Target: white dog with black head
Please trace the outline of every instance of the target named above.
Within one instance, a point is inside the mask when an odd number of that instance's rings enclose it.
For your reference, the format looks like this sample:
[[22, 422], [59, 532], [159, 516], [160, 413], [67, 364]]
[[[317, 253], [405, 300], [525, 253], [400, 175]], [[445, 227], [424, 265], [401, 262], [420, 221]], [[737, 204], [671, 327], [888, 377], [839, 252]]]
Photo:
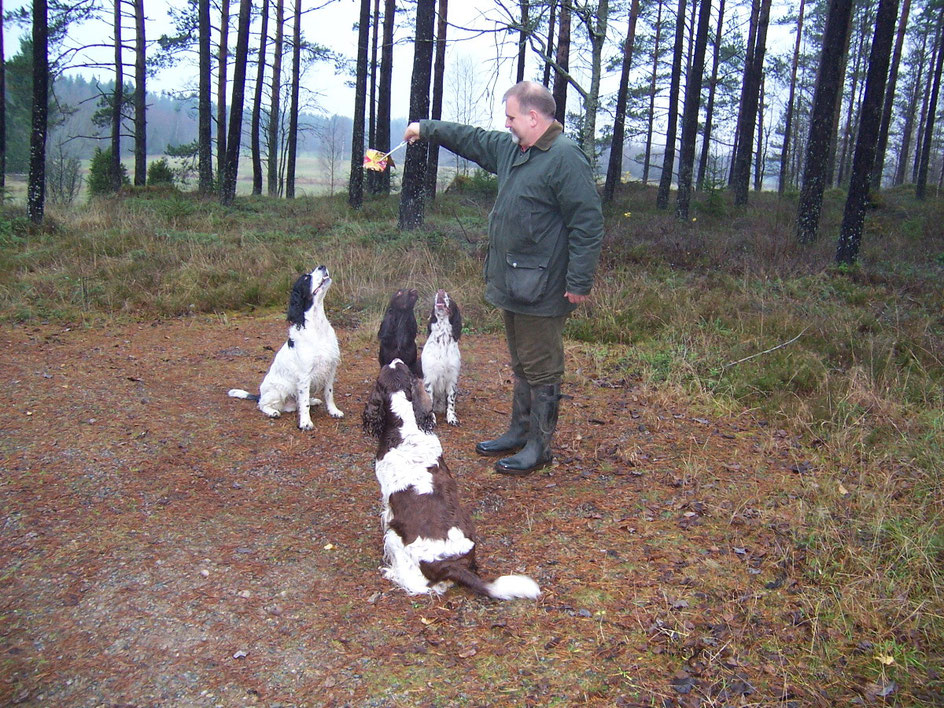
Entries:
[[309, 406], [321, 404], [321, 400], [311, 398], [311, 389], [321, 390], [326, 411], [333, 417], [340, 418], [345, 414], [335, 406], [333, 389], [337, 368], [340, 362], [340, 351], [336, 335], [324, 312], [323, 300], [332, 282], [327, 268], [322, 265], [311, 272], [299, 276], [292, 287], [287, 314], [289, 325], [287, 340], [277, 353], [260, 386], [259, 394], [255, 395], [241, 389], [229, 389], [228, 396], [257, 401], [259, 409], [269, 417], [278, 417], [284, 412], [298, 411], [298, 427], [303, 430], [313, 429]]

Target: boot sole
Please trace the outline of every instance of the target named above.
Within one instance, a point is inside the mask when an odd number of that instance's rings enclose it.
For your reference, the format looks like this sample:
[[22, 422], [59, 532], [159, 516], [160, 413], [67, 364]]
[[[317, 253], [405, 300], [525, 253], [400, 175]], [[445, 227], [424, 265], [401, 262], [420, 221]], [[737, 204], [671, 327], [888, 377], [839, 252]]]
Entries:
[[491, 457], [505, 455], [508, 453], [516, 452], [524, 447], [524, 442], [520, 445], [501, 449], [487, 450], [483, 450], [477, 445], [475, 449], [476, 453], [482, 456]]
[[533, 472], [544, 468], [550, 465], [553, 459], [546, 460], [548, 461], [541, 462], [529, 468], [523, 469], [505, 467], [497, 463], [494, 466], [497, 473], [509, 476], [525, 476], [529, 475]]

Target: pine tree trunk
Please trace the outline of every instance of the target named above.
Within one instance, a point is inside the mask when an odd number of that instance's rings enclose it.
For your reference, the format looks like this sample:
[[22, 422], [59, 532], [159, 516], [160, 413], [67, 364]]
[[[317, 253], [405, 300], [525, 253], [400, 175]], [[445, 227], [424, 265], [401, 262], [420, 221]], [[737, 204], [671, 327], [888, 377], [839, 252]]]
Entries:
[[661, 45], [661, 35], [663, 0], [657, 0], [657, 17], [653, 53], [652, 69], [649, 90], [649, 102], [647, 126], [647, 133], [642, 181], [644, 185], [648, 185], [651, 160], [653, 128], [655, 116], [655, 107], [656, 87]]
[[230, 19], [229, 0], [220, 0], [220, 10], [221, 14], [220, 23], [218, 54], [217, 112], [217, 167], [222, 185], [224, 167], [227, 155], [227, 130], [226, 121], [227, 99], [228, 47], [228, 34]]
[[269, 197], [277, 197], [280, 193], [279, 145], [279, 140], [281, 121], [281, 68], [284, 49], [284, 0], [275, 0], [275, 35], [273, 47], [273, 56], [269, 120], [267, 135], [267, 192]]
[[909, 14], [911, 0], [904, 0], [888, 79], [883, 106], [881, 124], [879, 130], [875, 161], [870, 179], [871, 190], [877, 190], [881, 189], [890, 127], [896, 89], [897, 79]]
[[860, 28], [859, 45], [855, 55], [852, 76], [852, 82], [846, 114], [846, 123], [841, 142], [842, 146], [837, 164], [838, 170], [836, 178], [836, 186], [840, 187], [844, 184], [845, 178], [851, 168], [852, 148], [856, 130], [854, 122], [858, 120], [858, 115], [855, 111], [855, 106], [859, 103], [860, 87], [859, 79], [862, 73], [861, 65], [865, 58], [865, 43], [867, 35], [867, 27], [873, 19], [867, 7], [862, 14], [862, 23]]
[[595, 128], [598, 109], [602, 66], [602, 57], [606, 36], [609, 7], [609, 0], [600, 0], [595, 13], [584, 15], [584, 20], [591, 43], [591, 71], [590, 88], [584, 96], [584, 116], [579, 141], [581, 147], [590, 161], [592, 170], [596, 169], [596, 157]]
[[257, 196], [262, 194], [263, 172], [261, 154], [260, 131], [265, 66], [266, 62], [266, 48], [268, 37], [268, 26], [269, 0], [263, 0], [261, 12], [261, 22], [256, 79], [254, 89], [254, 97], [250, 131], [253, 178], [252, 194]]
[[[554, 56], [554, 35], [556, 23], [556, 13], [558, 2], [557, 0], [550, 0], [549, 16], [548, 21], [548, 37], [546, 53], [549, 58]], [[549, 89], [551, 85], [550, 80], [552, 64], [549, 60], [545, 61], [543, 79], [543, 85]]]
[[135, 22], [136, 32], [135, 63], [134, 120], [135, 144], [134, 183], [137, 187], [146, 185], [147, 169], [146, 105], [146, 39], [143, 0], [134, 0]]
[[561, 125], [565, 125], [568, 84], [569, 80], [566, 74], [569, 70], [570, 40], [572, 14], [571, 9], [573, 0], [562, 0], [560, 7], [559, 28], [556, 62], [560, 69], [555, 71], [554, 83], [552, 92], [556, 105], [556, 119]]
[[839, 144], [839, 126], [842, 113], [841, 105], [845, 83], [845, 79], [848, 66], [849, 50], [852, 32], [851, 31], [853, 18], [850, 12], [849, 24], [840, 58], [840, 69], [838, 81], [838, 89], [835, 96], [835, 104], [829, 141], [826, 146], [827, 156], [825, 167], [825, 186], [832, 185], [836, 171], [837, 161], [836, 156]]
[[516, 81], [520, 82], [524, 80], [526, 65], [526, 58], [528, 42], [529, 0], [520, 0], [519, 4], [520, 10], [520, 22], [517, 65]]
[[632, 0], [631, 3], [626, 36], [624, 43], [620, 80], [617, 95], [613, 131], [607, 171], [602, 196], [604, 203], [611, 203], [617, 187], [621, 180], [624, 143], [626, 109], [628, 93], [628, 82], [632, 59], [635, 37], [635, 33], [639, 10], [639, 0]]
[[888, 72], [899, 0], [880, 0], [877, 13], [860, 115], [859, 128], [850, 176], [850, 183], [836, 253], [836, 263], [850, 265], [857, 260], [869, 194], [869, 185], [876, 152], [878, 134], [881, 122], [882, 104]]
[[[6, 100], [0, 100], [0, 204], [2, 204], [5, 198], [6, 145]], [[0, 0], [0, 96], [6, 96], [6, 87], [5, 54], [3, 38], [4, 30], [3, 9], [3, 2]]]
[[747, 204], [754, 133], [758, 109], [759, 93], [766, 47], [766, 37], [769, 19], [771, 0], [762, 0], [758, 16], [756, 39], [751, 57], [751, 64], [745, 72], [743, 94], [744, 98], [743, 113], [737, 144], [732, 182], [732, 187], [734, 194], [734, 204], [738, 206]]
[[301, 34], [300, 30], [301, 16], [301, 0], [295, 0], [294, 22], [293, 29], [293, 57], [290, 99], [289, 128], [287, 142], [287, 150], [285, 188], [285, 196], [289, 199], [295, 199], [296, 159], [297, 155], [299, 102], [300, 82], [300, 66]]
[[221, 204], [226, 205], [232, 204], [236, 193], [245, 91], [252, 0], [240, 0], [237, 34], [237, 39], [232, 90], [232, 102], [230, 110], [225, 167], [221, 183]]
[[757, 122], [756, 151], [756, 156], [754, 162], [754, 191], [761, 191], [765, 174], [765, 166], [764, 113], [765, 79], [763, 73], [761, 78]]
[[699, 10], [698, 23], [693, 42], [694, 46], [691, 69], [687, 78], [683, 112], [680, 150], [679, 173], [676, 214], [679, 219], [688, 220], [694, 168], [695, 149], [705, 57], [711, 10], [711, 0], [701, 0], [701, 6]]
[[110, 171], [110, 184], [112, 192], [117, 192], [122, 188], [121, 160], [121, 153], [120, 144], [123, 101], [123, 72], [121, 12], [120, 8], [121, 0], [114, 0], [114, 50], [115, 72], [115, 85], [112, 99], [111, 114], [111, 156]]
[[211, 0], [199, 0], [198, 8], [199, 76], [198, 105], [198, 155], [199, 189], [201, 194], [209, 194], [213, 188], [212, 143], [211, 68], [211, 34], [209, 6]]
[[932, 109], [928, 113], [927, 122], [924, 128], [924, 138], [921, 150], [919, 169], [916, 182], [915, 198], [923, 201], [926, 197], [926, 189], [930, 160], [936, 110], [942, 77], [942, 67], [944, 67], [944, 14], [939, 16], [937, 35], [937, 55], [929, 102]]
[[908, 105], [906, 111], [894, 181], [894, 185], [900, 185], [904, 183], [910, 154], [912, 134], [914, 130], [915, 116], [917, 112], [920, 89], [922, 82], [927, 47], [928, 33], [924, 32], [922, 36], [922, 44], [911, 66], [917, 66], [917, 72], [913, 77], [908, 89]]
[[684, 23], [686, 4], [686, 0], [679, 0], [676, 21], [674, 50], [668, 109], [668, 120], [662, 170], [656, 204], [658, 209], [666, 209], [672, 180], [676, 146], [678, 114], [677, 108], [681, 76], [684, 39]]
[[[917, 183], [922, 149], [924, 142], [924, 128], [926, 123], [929, 106], [930, 94], [923, 85], [918, 89], [923, 95], [921, 109], [917, 123], [917, 133], [915, 143], [916, 147], [913, 161], [911, 182]], [[932, 36], [931, 42], [932, 46], [931, 53], [930, 66], [933, 67], [936, 63], [939, 50]], [[933, 82], [933, 77], [930, 69], [928, 75]]]
[[[381, 53], [380, 80], [378, 92], [378, 107], [376, 143], [373, 147], [385, 153], [391, 149], [390, 121], [391, 111], [391, 96], [393, 65], [393, 36], [396, 5], [395, 0], [385, 0], [385, 4]], [[389, 194], [391, 189], [390, 178], [390, 168], [380, 173], [379, 192], [385, 194]]]
[[[432, 101], [430, 117], [435, 120], [441, 119], [443, 99], [448, 5], [448, 0], [439, 0], [439, 8], [435, 49], [435, 69], [433, 79]], [[428, 156], [427, 171], [425, 189], [427, 199], [431, 201], [435, 199], [437, 187], [439, 160], [440, 151], [439, 146], [430, 146]]]
[[33, 70], [32, 107], [30, 141], [30, 156], [27, 199], [27, 213], [31, 223], [38, 224], [43, 222], [45, 198], [45, 160], [48, 112], [48, 81], [49, 77], [47, 7], [46, 0], [32, 0], [32, 52]]
[[788, 180], [788, 167], [791, 144], [796, 87], [805, 8], [805, 0], [800, 0], [797, 24], [797, 34], [791, 67], [791, 75], [785, 117], [784, 137], [781, 152], [778, 185], [778, 194], [782, 196], [785, 191]]
[[746, 102], [746, 92], [748, 75], [753, 64], [753, 53], [755, 48], [760, 5], [760, 0], [752, 0], [749, 24], [749, 31], [745, 53], [745, 60], [741, 88], [738, 105], [738, 114], [731, 152], [728, 174], [728, 185], [732, 186], [734, 177], [738, 146], [743, 132], [743, 115]]
[[[433, 28], [435, 17], [435, 0], [418, 0], [416, 14], [416, 31], [414, 47], [414, 59], [412, 73], [409, 118], [410, 123], [429, 117], [430, 88], [433, 48]], [[399, 229], [412, 230], [422, 226], [424, 219], [424, 180], [427, 165], [428, 145], [427, 141], [418, 141], [407, 147], [399, 208]]]
[[714, 106], [720, 59], [720, 51], [722, 39], [724, 10], [724, 0], [719, 0], [718, 25], [713, 51], [712, 72], [709, 87], [709, 93], [707, 102], [701, 152], [696, 183], [696, 187], [699, 191], [704, 188], [707, 168], [709, 160], [710, 144]]
[[837, 103], [836, 98], [840, 88], [840, 60], [849, 28], [852, 0], [830, 0], [823, 37], [822, 47], [810, 118], [810, 129], [807, 143], [802, 185], [797, 214], [797, 238], [802, 243], [812, 243], [816, 237], [824, 193], [829, 140]]
[[363, 165], [365, 128], [369, 34], [370, 6], [369, 0], [360, 0], [360, 10], [355, 87], [355, 98], [353, 114], [352, 144], [348, 196], [349, 207], [360, 210], [363, 202]]
[[369, 74], [367, 136], [367, 144], [371, 147], [375, 147], [376, 137], [376, 109], [377, 93], [378, 53], [380, 33], [379, 21], [380, 15], [380, 0], [374, 0], [372, 15], [371, 28]]

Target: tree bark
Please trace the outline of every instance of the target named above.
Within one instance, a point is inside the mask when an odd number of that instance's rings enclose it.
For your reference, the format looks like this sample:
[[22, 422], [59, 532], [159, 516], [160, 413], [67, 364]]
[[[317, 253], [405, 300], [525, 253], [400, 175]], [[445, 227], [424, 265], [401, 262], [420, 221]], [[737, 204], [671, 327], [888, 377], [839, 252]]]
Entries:
[[747, 43], [745, 50], [745, 58], [742, 82], [738, 105], [738, 114], [731, 152], [728, 174], [728, 183], [730, 187], [733, 183], [738, 146], [743, 133], [742, 123], [744, 118], [743, 114], [746, 103], [747, 76], [753, 65], [753, 54], [755, 47], [760, 6], [760, 0], [752, 0]]
[[762, 73], [761, 77], [757, 118], [756, 155], [754, 162], [754, 190], [758, 192], [762, 190], [762, 186], [765, 173], [765, 161], [766, 157], [765, 148], [764, 124], [765, 77]]
[[110, 185], [113, 192], [118, 192], [122, 185], [120, 144], [123, 100], [123, 60], [122, 53], [121, 0], [114, 0], [114, 50], [115, 72], [115, 85], [112, 99], [111, 114], [111, 142]]
[[[0, 204], [4, 202], [5, 194], [6, 149], [6, 100], [0, 100]], [[0, 96], [6, 96], [6, 87], [5, 54], [3, 38], [4, 29], [3, 12], [3, 2], [0, 0]]]
[[237, 39], [232, 91], [232, 102], [230, 110], [225, 167], [221, 183], [221, 204], [226, 205], [232, 204], [236, 192], [245, 90], [245, 84], [248, 55], [249, 31], [251, 20], [251, 10], [252, 0], [240, 0], [240, 4], [237, 33]]
[[841, 187], [851, 166], [853, 140], [856, 132], [855, 122], [859, 117], [855, 110], [860, 90], [859, 81], [862, 72], [861, 65], [865, 58], [865, 43], [867, 36], [867, 27], [872, 19], [870, 8], [863, 8], [858, 48], [855, 54], [852, 75], [852, 81], [846, 117], [846, 122], [841, 141], [842, 145], [837, 165], [836, 186]]
[[655, 118], [655, 108], [656, 86], [658, 74], [658, 67], [660, 56], [663, 0], [658, 0], [653, 53], [652, 71], [650, 80], [647, 128], [643, 174], [642, 181], [644, 185], [648, 185], [651, 160], [653, 127]]
[[[924, 129], [926, 122], [929, 106], [930, 95], [924, 86], [918, 89], [923, 95], [921, 109], [917, 124], [916, 147], [913, 163], [912, 172], [912, 182], [917, 183], [922, 149], [924, 141]], [[939, 51], [937, 44], [932, 36], [931, 42], [932, 48], [931, 53], [930, 66], [932, 67], [936, 64]], [[929, 68], [928, 75], [933, 82], [933, 77]]]
[[554, 83], [552, 92], [556, 105], [556, 119], [561, 125], [565, 125], [568, 84], [568, 78], [565, 73], [569, 70], [570, 40], [572, 12], [571, 13], [572, 0], [562, 0], [560, 5], [559, 28], [556, 63], [561, 69], [555, 71]]
[[32, 42], [33, 78], [30, 144], [30, 160], [27, 199], [27, 214], [32, 223], [39, 224], [43, 222], [45, 197], [45, 154], [48, 113], [48, 81], [49, 77], [48, 48], [47, 0], [32, 0]]
[[875, 21], [875, 30], [872, 42], [863, 99], [860, 109], [859, 128], [850, 176], [850, 184], [837, 246], [836, 263], [850, 265], [857, 260], [868, 199], [871, 174], [875, 158], [878, 134], [881, 122], [882, 104], [888, 72], [899, 0], [880, 0]]
[[710, 144], [715, 97], [720, 60], [720, 51], [723, 34], [723, 21], [725, 0], [719, 0], [718, 21], [718, 27], [713, 52], [712, 72], [710, 80], [703, 135], [701, 155], [698, 167], [698, 173], [696, 183], [698, 191], [704, 188], [707, 168], [709, 162]]
[[229, 10], [229, 0], [220, 0], [220, 9], [221, 15], [220, 22], [218, 54], [217, 114], [217, 168], [220, 175], [221, 184], [223, 179], [222, 175], [227, 155], [227, 145], [226, 141], [227, 133], [226, 118], [227, 96], [228, 48]]
[[529, 4], [529, 0], [520, 0], [519, 4], [520, 10], [520, 23], [518, 49], [517, 68], [516, 81], [520, 82], [524, 80], [526, 64], [526, 58], [528, 42]]
[[623, 157], [626, 109], [628, 93], [628, 81], [632, 61], [636, 27], [639, 10], [639, 0], [632, 0], [630, 8], [626, 37], [624, 42], [621, 72], [616, 102], [613, 132], [606, 177], [604, 185], [602, 198], [605, 204], [611, 202], [621, 178]]
[[706, 49], [711, 10], [711, 0], [701, 0], [697, 28], [695, 34], [691, 68], [687, 78], [683, 112], [680, 150], [679, 173], [676, 216], [680, 219], [688, 220], [694, 168], [695, 148]]
[[210, 0], [198, 0], [199, 56], [198, 124], [198, 156], [199, 190], [201, 194], [209, 194], [213, 188], [212, 143], [211, 70], [211, 51]]
[[944, 67], [944, 13], [938, 19], [937, 41], [937, 55], [929, 102], [932, 109], [928, 111], [927, 121], [924, 130], [924, 138], [921, 150], [921, 155], [916, 183], [915, 198], [923, 201], [926, 197], [926, 189], [934, 128], [935, 117], [942, 77], [942, 67]]
[[[431, 113], [430, 117], [435, 120], [439, 120], [442, 116], [447, 24], [448, 0], [439, 0], [439, 8], [435, 48], [435, 67], [433, 81]], [[431, 201], [435, 199], [437, 187], [439, 159], [440, 150], [438, 146], [430, 146], [428, 156], [426, 182], [425, 186], [426, 198]]]
[[354, 108], [348, 202], [351, 208], [360, 210], [363, 200], [363, 166], [365, 127], [369, 33], [370, 5], [369, 0], [361, 0], [359, 26]]
[[686, 4], [686, 0], [679, 0], [676, 20], [675, 39], [672, 70], [668, 108], [668, 121], [662, 171], [656, 204], [658, 209], [666, 209], [672, 180], [676, 146], [678, 113], [677, 106], [680, 86], [684, 39], [684, 24]]
[[[414, 58], [411, 83], [409, 122], [417, 121], [429, 117], [429, 97], [433, 49], [433, 28], [435, 17], [435, 0], [418, 0], [417, 4]], [[424, 194], [423, 185], [427, 167], [428, 145], [427, 141], [419, 141], [407, 147], [399, 208], [399, 229], [410, 230], [421, 227], [424, 220]]]
[[823, 37], [822, 47], [810, 118], [810, 131], [807, 143], [802, 188], [798, 204], [797, 223], [797, 238], [802, 243], [812, 243], [816, 238], [824, 191], [829, 142], [837, 103], [836, 98], [840, 88], [839, 84], [841, 57], [849, 30], [852, 0], [830, 0]]
[[788, 179], [788, 168], [791, 143], [797, 76], [804, 18], [805, 0], [800, 0], [797, 24], [797, 34], [791, 67], [791, 75], [785, 117], [784, 137], [780, 157], [780, 167], [778, 183], [778, 194], [783, 196]]
[[276, 11], [275, 16], [276, 31], [273, 49], [273, 73], [271, 83], [271, 100], [267, 138], [267, 192], [270, 197], [276, 197], [280, 194], [279, 147], [279, 139], [281, 120], [281, 67], [284, 48], [284, 0], [276, 0], [275, 7]]
[[758, 16], [756, 39], [751, 56], [751, 64], [744, 73], [744, 90], [743, 119], [740, 125], [732, 182], [732, 187], [734, 194], [734, 205], [747, 205], [751, 158], [753, 151], [753, 139], [757, 116], [760, 86], [766, 47], [766, 37], [770, 12], [771, 0], [762, 0]]
[[[393, 62], [393, 38], [396, 7], [395, 0], [385, 0], [383, 28], [383, 36], [381, 52], [380, 81], [378, 91], [378, 103], [376, 143], [373, 147], [385, 153], [391, 149], [391, 142], [390, 129], [392, 76]], [[390, 194], [390, 168], [379, 174], [378, 193]]]
[[295, 199], [296, 160], [298, 137], [298, 117], [300, 109], [300, 64], [301, 34], [300, 30], [301, 18], [301, 0], [295, 0], [293, 35], [293, 57], [290, 102], [289, 127], [287, 142], [287, 156], [285, 194], [286, 198]]
[[146, 185], [147, 169], [146, 105], [146, 41], [145, 20], [143, 0], [134, 0], [135, 23], [136, 31], [135, 61], [134, 122], [135, 146], [134, 183], [137, 187]]
[[904, 0], [897, 35], [893, 52], [887, 87], [884, 100], [875, 159], [870, 180], [871, 189], [876, 190], [881, 189], [888, 141], [888, 137], [896, 89], [897, 79], [909, 14], [911, 0]]
[[266, 57], [266, 48], [268, 36], [268, 26], [269, 0], [263, 0], [261, 12], [261, 21], [256, 81], [254, 88], [254, 99], [251, 120], [250, 134], [251, 142], [251, 155], [253, 171], [253, 181], [252, 194], [257, 196], [262, 194], [263, 176], [261, 153], [260, 135], [261, 115]]
[[[558, 4], [558, 0], [550, 0], [548, 24], [547, 57], [554, 57], [554, 35], [556, 23], [556, 12]], [[552, 65], [551, 61], [549, 60], [544, 63], [543, 85], [550, 89], [551, 85], [550, 80]]]
[[591, 167], [595, 170], [596, 162], [595, 128], [598, 108], [602, 67], [602, 55], [606, 37], [609, 9], [609, 0], [600, 0], [595, 11], [581, 12], [580, 16], [586, 26], [591, 46], [591, 71], [590, 88], [583, 97], [584, 101], [584, 117], [580, 135], [580, 144], [591, 163]]
[[911, 65], [918, 68], [909, 86], [908, 95], [908, 105], [905, 112], [905, 120], [903, 128], [896, 172], [893, 183], [897, 186], [904, 183], [910, 154], [911, 140], [914, 131], [915, 115], [917, 111], [920, 89], [921, 88], [927, 48], [928, 32], [923, 32], [920, 49], [915, 49], [911, 55], [913, 60]]

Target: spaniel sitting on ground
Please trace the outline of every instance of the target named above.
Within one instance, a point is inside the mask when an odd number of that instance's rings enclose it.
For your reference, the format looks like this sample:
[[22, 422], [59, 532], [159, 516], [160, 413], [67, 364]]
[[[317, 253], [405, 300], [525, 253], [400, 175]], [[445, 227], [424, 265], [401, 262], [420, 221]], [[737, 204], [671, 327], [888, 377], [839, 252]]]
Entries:
[[539, 586], [529, 577], [520, 575], [502, 576], [491, 582], [484, 581], [477, 573], [473, 524], [469, 515], [460, 505], [457, 485], [445, 463], [439, 439], [432, 431], [435, 419], [431, 409], [431, 402], [422, 384], [402, 361], [396, 359], [381, 370], [363, 413], [362, 421], [365, 430], [379, 439], [374, 471], [382, 490], [385, 566], [382, 574], [411, 594], [442, 594], [453, 582], [463, 585], [481, 595], [497, 599], [538, 598]]
[[229, 389], [228, 396], [258, 401], [258, 408], [269, 417], [279, 417], [282, 412], [298, 411], [298, 428], [305, 430], [313, 429], [309, 406], [321, 404], [321, 400], [309, 398], [311, 389], [322, 390], [326, 410], [332, 417], [339, 418], [345, 415], [335, 405], [333, 391], [334, 382], [340, 359], [340, 352], [336, 335], [324, 312], [323, 300], [332, 282], [326, 267], [322, 265], [311, 272], [299, 276], [292, 289], [286, 318], [290, 323], [287, 340], [277, 353], [260, 386], [259, 396], [240, 389]]
[[433, 408], [437, 413], [445, 412], [447, 424], [459, 425], [455, 409], [461, 360], [458, 342], [461, 335], [462, 321], [458, 305], [453, 301], [445, 290], [439, 289], [435, 297], [428, 324], [428, 336], [422, 351], [421, 362], [426, 389], [433, 401]]
[[382, 320], [378, 333], [379, 347], [379, 363], [383, 367], [396, 359], [403, 361], [417, 377], [423, 378], [422, 366], [417, 357], [416, 337], [418, 329], [414, 309], [418, 296], [416, 289], [398, 289], [391, 298]]

